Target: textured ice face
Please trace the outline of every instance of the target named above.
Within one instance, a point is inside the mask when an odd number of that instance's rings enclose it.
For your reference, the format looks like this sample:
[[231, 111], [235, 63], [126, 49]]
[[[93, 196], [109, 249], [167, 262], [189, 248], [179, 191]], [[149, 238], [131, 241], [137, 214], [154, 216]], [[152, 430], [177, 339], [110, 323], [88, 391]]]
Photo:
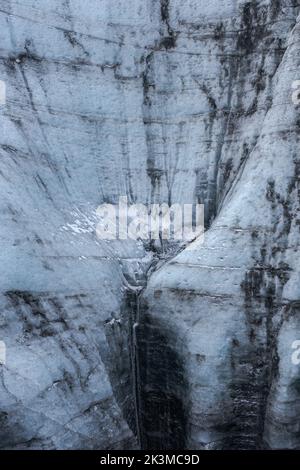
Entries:
[[[153, 274], [143, 295], [144, 318], [141, 322], [145, 330], [151, 326], [164, 334], [164, 341], [184, 363], [185, 394], [180, 388], [166, 388], [165, 393], [154, 398], [165, 411], [164, 423], [169, 420], [163, 431], [170, 439], [175, 422], [178, 433], [184, 424], [186, 445], [192, 449], [257, 448], [299, 448], [299, 366], [295, 360], [295, 345], [299, 336], [299, 205], [298, 110], [292, 98], [293, 83], [297, 78], [299, 24], [295, 17], [287, 29], [280, 56], [271, 48], [262, 52], [265, 43], [274, 44], [287, 18], [280, 15], [283, 5], [279, 5], [277, 14], [271, 11], [271, 4], [250, 2], [243, 6], [244, 37], [239, 34], [235, 38], [235, 54], [243, 49], [243, 55], [238, 58], [238, 72], [233, 82], [228, 114], [233, 117], [233, 129], [229, 117], [222, 138], [220, 158], [217, 168], [218, 182], [222, 173], [222, 163], [229, 141], [232, 163], [229, 172], [229, 187], [222, 196], [222, 186], [217, 187], [217, 216], [206, 234], [204, 244], [182, 252]], [[144, 383], [142, 408], [146, 416], [150, 390], [158, 388], [157, 377], [166, 367], [162, 361], [159, 369], [153, 360], [149, 360], [149, 371]], [[162, 428], [160, 421], [153, 416], [145, 420], [144, 439], [151, 446]], [[271, 14], [277, 17], [276, 31], [263, 23]], [[141, 360], [147, 360], [147, 341], [141, 339]], [[265, 72], [276, 56], [279, 61], [272, 74]], [[245, 110], [244, 102], [254, 92], [252, 106]], [[184, 410], [174, 414], [172, 410], [179, 401]], [[239, 86], [243, 92], [237, 102], [234, 97]], [[236, 153], [238, 141], [247, 151]], [[241, 158], [238, 172], [234, 170], [238, 154]], [[247, 145], [245, 139], [252, 135], [253, 146]], [[222, 39], [228, 44], [226, 29]], [[170, 381], [180, 382], [171, 374]], [[179, 360], [170, 358], [174, 365]]]
[[[6, 100], [0, 101], [1, 205], [1, 339], [6, 344], [6, 364], [1, 366], [1, 446], [5, 448], [135, 448], [137, 434], [145, 445], [152, 445], [150, 431], [164, 423], [156, 446], [225, 447], [298, 447], [297, 367], [290, 362], [291, 345], [297, 338], [297, 317], [299, 300], [297, 247], [299, 243], [298, 218], [298, 110], [291, 100], [292, 82], [297, 80], [298, 48], [297, 6], [287, 1], [240, 1], [122, 0], [10, 1], [0, 0], [0, 80], [5, 83]], [[127, 196], [130, 203], [205, 203], [207, 232], [205, 244], [191, 252], [186, 250], [150, 278], [138, 312], [137, 292], [144, 283], [154, 255], [136, 241], [98, 241], [95, 231], [95, 211], [101, 203], [117, 203], [119, 196]], [[164, 410], [158, 420], [144, 407], [158, 396]], [[137, 346], [141, 370], [138, 375], [132, 360]], [[136, 394], [141, 393], [142, 407], [136, 410]], [[146, 396], [147, 385], [154, 387], [153, 396]], [[175, 389], [171, 397], [162, 389]], [[159, 243], [149, 248], [161, 250]], [[145, 357], [148, 345], [152, 353]]]

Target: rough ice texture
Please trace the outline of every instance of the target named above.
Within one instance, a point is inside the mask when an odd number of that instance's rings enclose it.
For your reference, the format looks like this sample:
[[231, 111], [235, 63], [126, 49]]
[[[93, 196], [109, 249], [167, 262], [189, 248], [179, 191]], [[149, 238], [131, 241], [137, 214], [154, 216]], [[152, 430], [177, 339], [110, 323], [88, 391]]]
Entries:
[[[300, 448], [299, 367], [291, 362], [293, 340], [300, 339], [299, 238], [299, 110], [291, 101], [292, 81], [299, 79], [300, 51], [299, 6], [292, 0], [241, 1], [237, 0], [64, 0], [0, 1], [0, 79], [6, 81], [7, 99], [0, 109], [1, 282], [0, 337], [7, 346], [7, 365], [0, 365], [0, 445], [4, 448], [64, 449], [181, 448]], [[204, 244], [197, 243], [153, 271], [140, 298], [137, 293], [146, 280], [153, 254], [137, 242], [98, 242], [94, 230], [94, 211], [101, 202], [115, 202], [126, 194], [130, 202], [205, 203], [207, 231]]]

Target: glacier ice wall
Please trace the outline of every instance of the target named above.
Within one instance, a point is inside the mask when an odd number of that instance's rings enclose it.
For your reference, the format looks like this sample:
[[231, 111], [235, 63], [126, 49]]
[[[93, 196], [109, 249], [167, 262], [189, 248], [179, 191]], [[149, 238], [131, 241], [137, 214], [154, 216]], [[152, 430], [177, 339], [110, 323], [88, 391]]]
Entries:
[[[35, 448], [159, 448], [299, 448], [299, 369], [291, 361], [291, 343], [299, 338], [299, 159], [298, 155], [299, 111], [291, 99], [292, 82], [298, 79], [299, 52], [299, 8], [294, 0], [169, 0], [95, 1], [0, 0], [0, 80], [6, 81], [6, 103], [0, 107], [1, 277], [1, 337], [7, 348], [6, 365], [1, 365], [0, 426], [2, 448]], [[100, 242], [95, 236], [95, 209], [103, 202], [114, 203], [125, 194], [130, 202], [205, 203], [207, 232], [204, 245], [195, 243], [192, 250], [185, 250], [153, 272], [146, 285], [148, 269], [157, 255], [139, 242]], [[132, 332], [138, 310], [139, 325], [135, 339]]]

